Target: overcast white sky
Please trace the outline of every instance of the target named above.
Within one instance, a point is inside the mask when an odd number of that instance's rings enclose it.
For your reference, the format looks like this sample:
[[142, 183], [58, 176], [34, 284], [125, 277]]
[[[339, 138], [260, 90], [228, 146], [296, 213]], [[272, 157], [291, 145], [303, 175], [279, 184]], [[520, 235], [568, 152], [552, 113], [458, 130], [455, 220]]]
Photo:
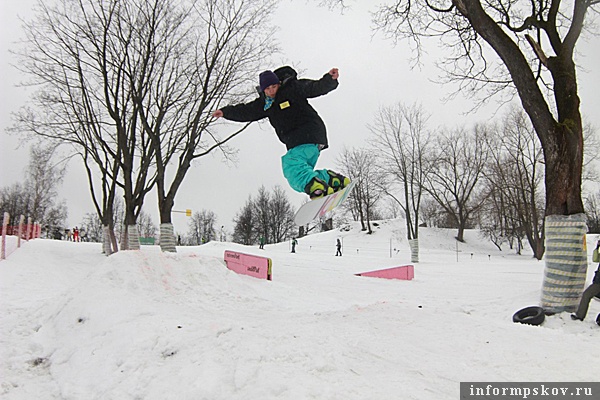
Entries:
[[[303, 77], [318, 78], [332, 67], [340, 68], [340, 87], [332, 93], [311, 102], [328, 126], [330, 149], [324, 151], [317, 168], [334, 168], [336, 159], [345, 147], [364, 146], [368, 140], [367, 124], [372, 122], [375, 113], [382, 106], [391, 105], [400, 101], [406, 104], [421, 103], [432, 115], [430, 122], [433, 126], [444, 125], [451, 127], [490, 120], [498, 106], [492, 105], [470, 115], [462, 114], [473, 106], [470, 100], [460, 97], [447, 104], [441, 100], [452, 91], [453, 87], [442, 87], [429, 81], [439, 73], [432, 67], [411, 71], [409, 67], [410, 50], [405, 42], [396, 46], [379, 35], [373, 36], [368, 10], [374, 8], [365, 0], [343, 15], [317, 6], [318, 1], [284, 0], [274, 15], [274, 22], [281, 27], [274, 35], [283, 49], [276, 65], [264, 67], [273, 69], [286, 63], [304, 71]], [[231, 230], [233, 218], [250, 195], [255, 196], [261, 184], [269, 189], [278, 184], [286, 189], [293, 204], [298, 207], [306, 197], [289, 189], [280, 167], [280, 159], [286, 149], [277, 139], [269, 124], [256, 124], [231, 143], [239, 149], [237, 166], [225, 166], [218, 154], [201, 159], [188, 174], [176, 200], [176, 209], [210, 210], [216, 213], [219, 224]], [[0, 188], [22, 179], [28, 160], [28, 146], [18, 146], [22, 139], [7, 134], [5, 130], [11, 123], [11, 114], [23, 105], [28, 95], [27, 90], [15, 86], [25, 78], [12, 66], [14, 60], [8, 52], [23, 35], [18, 17], [29, 18], [34, 0], [0, 0], [0, 90], [2, 94], [0, 112]], [[600, 80], [597, 73], [600, 62], [600, 49], [598, 37], [580, 44], [579, 71], [581, 106], [584, 116], [600, 129]], [[70, 226], [80, 225], [85, 213], [94, 212], [82, 167], [73, 159], [60, 196], [68, 201]], [[145, 200], [145, 211], [151, 214], [158, 226], [157, 200], [152, 193]], [[187, 232], [187, 219], [182, 213], [174, 216], [175, 231]], [[429, 53], [435, 53], [435, 47], [428, 47]]]

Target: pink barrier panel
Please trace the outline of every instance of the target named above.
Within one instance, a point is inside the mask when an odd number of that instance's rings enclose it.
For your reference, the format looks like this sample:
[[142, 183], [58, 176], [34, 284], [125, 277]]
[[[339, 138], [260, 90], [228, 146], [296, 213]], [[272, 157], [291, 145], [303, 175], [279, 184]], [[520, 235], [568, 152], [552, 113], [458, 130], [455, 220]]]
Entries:
[[402, 266], [385, 269], [366, 272], [360, 273], [354, 275], [360, 276], [375, 277], [388, 279], [411, 280], [414, 278], [414, 265], [405, 265], [407, 266]]
[[262, 279], [272, 280], [272, 263], [271, 259], [265, 257], [257, 256], [231, 251], [226, 250], [224, 254], [224, 258], [227, 268], [237, 273], [251, 276]]

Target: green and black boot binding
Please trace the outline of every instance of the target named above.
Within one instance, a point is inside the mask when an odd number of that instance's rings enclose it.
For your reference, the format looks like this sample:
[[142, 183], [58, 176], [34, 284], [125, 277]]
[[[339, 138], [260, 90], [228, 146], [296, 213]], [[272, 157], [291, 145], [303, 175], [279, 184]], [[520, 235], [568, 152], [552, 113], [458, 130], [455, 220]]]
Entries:
[[344, 188], [349, 185], [351, 181], [349, 178], [342, 175], [331, 170], [327, 170], [327, 172], [329, 176], [329, 180], [328, 185], [332, 188], [334, 192], [336, 192]]
[[310, 196], [311, 200], [315, 199], [334, 193], [334, 189], [322, 180], [316, 177], [311, 179], [305, 188], [305, 192]]

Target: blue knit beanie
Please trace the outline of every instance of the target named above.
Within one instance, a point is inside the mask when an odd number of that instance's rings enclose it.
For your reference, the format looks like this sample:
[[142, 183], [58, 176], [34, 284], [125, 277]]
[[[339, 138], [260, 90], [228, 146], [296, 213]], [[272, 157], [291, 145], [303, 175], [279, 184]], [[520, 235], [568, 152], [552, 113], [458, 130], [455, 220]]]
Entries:
[[278, 84], [280, 83], [279, 79], [275, 73], [269, 70], [262, 72], [259, 76], [260, 90], [263, 91], [268, 87], [274, 84]]

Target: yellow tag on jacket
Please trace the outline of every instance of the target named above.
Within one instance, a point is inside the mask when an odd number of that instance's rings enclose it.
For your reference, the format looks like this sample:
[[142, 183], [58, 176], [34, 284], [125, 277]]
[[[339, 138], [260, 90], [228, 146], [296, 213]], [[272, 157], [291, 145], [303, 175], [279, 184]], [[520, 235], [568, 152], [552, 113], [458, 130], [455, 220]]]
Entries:
[[290, 107], [290, 105], [289, 101], [286, 101], [280, 104], [280, 109], [284, 109]]

